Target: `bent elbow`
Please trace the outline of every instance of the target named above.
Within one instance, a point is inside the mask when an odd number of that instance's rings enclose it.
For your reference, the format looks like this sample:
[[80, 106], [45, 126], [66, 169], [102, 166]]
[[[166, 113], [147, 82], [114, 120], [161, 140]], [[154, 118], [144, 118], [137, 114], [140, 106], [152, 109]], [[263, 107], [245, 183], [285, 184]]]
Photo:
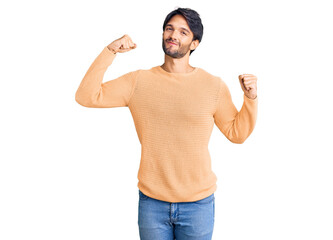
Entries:
[[251, 129], [244, 129], [240, 130], [235, 128], [231, 128], [227, 133], [228, 139], [233, 143], [239, 144], [243, 144], [250, 135], [251, 135], [253, 128]]
[[78, 94], [75, 94], [75, 100], [78, 104], [82, 105], [81, 99], [79, 98]]
[[248, 135], [241, 131], [238, 131], [238, 130], [234, 128], [230, 128], [229, 131], [226, 132], [225, 135], [229, 141], [233, 143], [240, 144], [244, 143], [248, 136]]
[[75, 101], [80, 105], [86, 107], [91, 107], [90, 101], [87, 101], [87, 98], [83, 98], [78, 92], [75, 94]]
[[232, 138], [234, 139], [229, 139], [232, 143], [239, 144], [243, 144], [245, 142], [246, 138]]

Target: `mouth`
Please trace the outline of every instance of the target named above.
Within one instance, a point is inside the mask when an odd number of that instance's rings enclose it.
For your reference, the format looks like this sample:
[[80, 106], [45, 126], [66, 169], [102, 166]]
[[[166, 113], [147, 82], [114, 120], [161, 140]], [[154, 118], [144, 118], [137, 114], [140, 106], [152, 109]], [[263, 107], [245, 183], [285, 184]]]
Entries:
[[170, 41], [168, 41], [166, 42], [170, 45], [177, 45], [177, 44]]

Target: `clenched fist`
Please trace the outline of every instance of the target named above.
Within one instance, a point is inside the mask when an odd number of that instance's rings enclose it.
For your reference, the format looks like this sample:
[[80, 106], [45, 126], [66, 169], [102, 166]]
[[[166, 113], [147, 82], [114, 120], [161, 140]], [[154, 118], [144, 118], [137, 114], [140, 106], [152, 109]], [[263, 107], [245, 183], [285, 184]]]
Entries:
[[242, 89], [243, 90], [245, 95], [249, 98], [254, 99], [257, 97], [257, 77], [251, 74], [241, 74], [243, 75], [239, 75], [239, 79]]
[[130, 37], [126, 34], [124, 36], [118, 39], [117, 39], [111, 43], [107, 46], [109, 50], [114, 52], [115, 53], [119, 52], [121, 53], [129, 51], [136, 48], [137, 45], [134, 43], [133, 42]]

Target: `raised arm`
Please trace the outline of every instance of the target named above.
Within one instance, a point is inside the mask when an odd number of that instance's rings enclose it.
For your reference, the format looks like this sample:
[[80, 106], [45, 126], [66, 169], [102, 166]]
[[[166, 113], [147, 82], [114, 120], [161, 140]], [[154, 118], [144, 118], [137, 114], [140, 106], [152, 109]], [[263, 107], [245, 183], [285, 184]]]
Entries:
[[97, 57], [88, 69], [77, 90], [75, 96], [75, 100], [81, 105], [87, 107], [99, 108], [122, 107], [127, 106], [133, 93], [134, 88], [139, 70], [127, 73], [113, 80], [103, 83], [103, 78], [106, 71], [113, 61], [116, 56], [117, 52], [126, 52], [132, 49], [136, 48], [136, 44], [132, 42], [128, 35], [124, 35], [123, 37], [116, 40], [103, 49], [103, 50]]
[[216, 111], [214, 114], [214, 121], [217, 126], [220, 130], [231, 142], [240, 144], [244, 142], [252, 132], [255, 126], [256, 121], [257, 117], [257, 112], [258, 100], [256, 96], [253, 100], [244, 94], [244, 100], [243, 105], [240, 111], [238, 111], [232, 101], [232, 98], [229, 90], [227, 86], [223, 80], [221, 80], [220, 85], [219, 96]]

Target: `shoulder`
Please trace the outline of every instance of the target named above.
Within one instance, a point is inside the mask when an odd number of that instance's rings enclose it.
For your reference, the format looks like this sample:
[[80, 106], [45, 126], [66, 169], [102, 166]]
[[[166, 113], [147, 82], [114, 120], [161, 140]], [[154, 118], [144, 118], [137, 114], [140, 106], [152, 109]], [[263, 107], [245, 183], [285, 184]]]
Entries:
[[135, 71], [134, 70], [135, 74], [140, 75], [144, 75], [152, 73], [157, 72], [157, 67], [154, 67], [150, 68], [142, 68]]
[[223, 80], [218, 76], [214, 74], [210, 73], [207, 71], [201, 68], [198, 68], [198, 73], [199, 73], [204, 76], [204, 78], [210, 81], [215, 84], [220, 85]]

